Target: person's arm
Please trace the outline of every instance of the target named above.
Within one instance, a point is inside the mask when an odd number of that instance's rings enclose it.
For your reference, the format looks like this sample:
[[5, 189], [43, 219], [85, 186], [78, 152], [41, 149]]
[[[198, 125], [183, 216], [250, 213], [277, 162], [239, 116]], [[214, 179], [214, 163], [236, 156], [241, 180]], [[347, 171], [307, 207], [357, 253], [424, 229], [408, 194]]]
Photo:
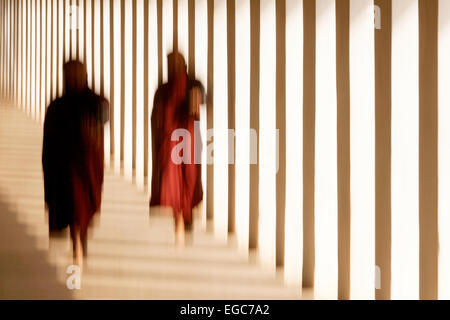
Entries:
[[106, 124], [109, 120], [110, 122], [110, 105], [108, 100], [104, 98], [101, 98], [101, 108], [102, 120], [103, 124]]
[[153, 101], [153, 106], [151, 116], [151, 127], [152, 149], [152, 160], [154, 166], [157, 159], [157, 151], [159, 150], [160, 140], [162, 128], [163, 113], [162, 96], [161, 89], [158, 89], [155, 94]]
[[189, 95], [189, 109], [190, 115], [194, 117], [196, 121], [200, 119], [200, 106], [202, 103], [202, 94], [200, 88], [196, 87], [194, 87], [190, 90]]
[[194, 122], [192, 118], [190, 118], [187, 125], [190, 136], [190, 140], [188, 144], [190, 148], [190, 162], [183, 164], [184, 174], [184, 185], [185, 183], [184, 190], [185, 190], [184, 195], [185, 199], [183, 204], [186, 206], [185, 210], [190, 210], [192, 204], [196, 186], [197, 182], [198, 173], [199, 167], [195, 162], [195, 142], [194, 135], [195, 137], [194, 130]]
[[82, 159], [83, 168], [80, 168], [80, 173], [83, 173], [83, 180], [89, 184], [90, 195], [93, 207], [96, 211], [100, 211], [102, 189], [104, 173], [104, 151], [103, 128], [103, 124], [99, 124], [97, 119], [88, 118], [84, 120], [83, 129], [81, 133], [82, 137], [82, 149], [86, 151], [83, 152]]
[[160, 153], [162, 135], [163, 125], [163, 117], [164, 107], [162, 103], [163, 99], [163, 90], [161, 86], [156, 92], [153, 101], [153, 107], [151, 115], [151, 132], [152, 154], [152, 167], [151, 188], [151, 192], [150, 205], [155, 204], [159, 204], [160, 180]]
[[205, 89], [202, 83], [198, 80], [194, 79], [195, 80], [191, 80], [190, 91], [194, 91], [196, 92], [195, 99], [195, 104], [199, 106], [204, 104], [208, 107], [208, 102], [209, 96], [206, 95]]

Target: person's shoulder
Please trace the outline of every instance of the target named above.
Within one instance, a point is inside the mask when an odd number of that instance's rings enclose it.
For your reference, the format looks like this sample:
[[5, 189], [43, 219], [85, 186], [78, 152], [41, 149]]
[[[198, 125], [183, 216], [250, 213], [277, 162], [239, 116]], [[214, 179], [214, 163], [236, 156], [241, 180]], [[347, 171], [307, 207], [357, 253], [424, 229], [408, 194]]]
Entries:
[[166, 83], [159, 86], [158, 87], [154, 95], [153, 102], [152, 117], [157, 116], [162, 110], [164, 104], [167, 99], [168, 95], [169, 87], [167, 83]]
[[87, 101], [89, 105], [93, 105], [100, 106], [109, 105], [109, 103], [107, 99], [103, 96], [98, 94], [92, 90], [90, 89], [86, 89], [83, 94], [85, 101]]
[[64, 103], [64, 99], [63, 97], [60, 97], [56, 98], [52, 101], [50, 103], [47, 107], [46, 112], [46, 117], [50, 115], [50, 116], [55, 114], [61, 107]]
[[55, 125], [61, 121], [66, 118], [67, 110], [66, 104], [65, 102], [64, 95], [60, 97], [56, 98], [52, 101], [50, 103], [47, 107], [45, 112], [44, 123], [44, 127], [47, 128], [55, 128]]
[[167, 83], [164, 83], [158, 86], [157, 90], [155, 91], [158, 92], [163, 92], [167, 91], [169, 87], [169, 83], [165, 82]]
[[162, 99], [168, 94], [169, 88], [169, 87], [168, 83], [165, 83], [159, 86], [158, 87], [155, 93], [155, 101], [160, 100], [158, 99]]
[[86, 107], [88, 107], [89, 113], [93, 113], [100, 120], [104, 123], [108, 122], [109, 116], [109, 101], [102, 95], [97, 94], [97, 93], [90, 89], [86, 89], [84, 93], [84, 97], [86, 102], [87, 102]]
[[57, 107], [61, 106], [64, 102], [64, 96], [63, 96], [55, 98], [53, 101], [51, 101], [47, 108], [47, 110], [59, 108]]
[[194, 132], [195, 128], [196, 117], [195, 119], [195, 117], [190, 115], [190, 116], [187, 117], [186, 122], [186, 126], [187, 130]]
[[99, 101], [103, 98], [101, 96], [96, 93], [96, 92], [91, 89], [87, 88], [82, 94], [86, 100], [87, 98], [88, 100], [94, 102]]

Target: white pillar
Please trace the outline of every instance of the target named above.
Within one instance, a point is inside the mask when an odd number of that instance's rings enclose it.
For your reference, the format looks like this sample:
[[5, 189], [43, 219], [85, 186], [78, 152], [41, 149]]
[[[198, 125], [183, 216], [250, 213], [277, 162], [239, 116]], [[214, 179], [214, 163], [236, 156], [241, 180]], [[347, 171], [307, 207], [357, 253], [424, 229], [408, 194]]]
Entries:
[[[65, 44], [64, 42], [65, 47], [65, 51], [64, 62], [66, 62], [70, 60], [70, 45], [71, 43], [70, 38], [71, 34], [70, 19], [70, 10], [71, 0], [63, 0], [62, 3], [64, 5], [65, 9], [65, 22], [63, 32], [64, 30], [65, 36]], [[98, 1], [94, 0], [92, 0], [96, 2]]]
[[91, 44], [92, 42], [92, 38], [94, 34], [93, 18], [92, 5], [91, 1], [96, 1], [94, 0], [86, 0], [86, 49], [86, 62], [85, 62], [87, 70], [88, 84], [89, 88], [94, 89], [94, 84], [92, 81], [92, 75], [94, 71], [94, 63], [92, 58], [93, 56], [92, 52], [94, 49]]
[[20, 110], [22, 107], [22, 86], [23, 72], [22, 57], [23, 55], [21, 51], [23, 47], [22, 43], [23, 37], [22, 30], [23, 32], [22, 25], [22, 24], [23, 1], [19, 1], [17, 2], [18, 10], [19, 10], [17, 15], [18, 19], [17, 23], [18, 41], [17, 45], [18, 47], [17, 61], [18, 67], [17, 95], [16, 99], [18, 107]]
[[173, 0], [162, 0], [162, 11], [163, 15], [162, 20], [162, 60], [163, 71], [162, 69], [163, 77], [163, 82], [167, 82], [168, 78], [167, 61], [167, 56], [173, 49]]
[[51, 89], [52, 89], [52, 97], [55, 98], [56, 96], [58, 86], [57, 77], [59, 68], [58, 63], [59, 62], [57, 58], [58, 48], [59, 41], [57, 35], [57, 28], [58, 30], [57, 19], [58, 14], [57, 7], [57, 1], [59, 0], [50, 0], [52, 1], [53, 11], [53, 24], [52, 28], [53, 32], [53, 51], [52, 69], [52, 73], [53, 85]]
[[148, 50], [148, 99], [148, 139], [148, 192], [151, 193], [152, 167], [152, 145], [151, 118], [154, 96], [158, 86], [158, 34], [157, 11], [157, 0], [150, 0], [148, 8], [149, 12], [148, 17]]
[[35, 34], [36, 38], [35, 40], [36, 46], [35, 57], [33, 57], [35, 64], [35, 77], [32, 79], [35, 83], [35, 106], [36, 110], [35, 116], [37, 121], [41, 121], [41, 102], [40, 98], [41, 74], [41, 67], [42, 63], [41, 56], [41, 41], [40, 37], [41, 17], [40, 4], [40, 0], [36, 0], [36, 6], [35, 10], [36, 14], [36, 27]]
[[178, 37], [178, 49], [180, 53], [184, 56], [188, 66], [188, 55], [189, 41], [188, 36], [189, 38], [188, 9], [188, 0], [178, 0], [178, 31], [177, 29]]
[[144, 65], [144, 37], [148, 35], [144, 31], [144, 0], [137, 0], [136, 7], [136, 62], [136, 104], [136, 183], [139, 189], [143, 191], [144, 183], [144, 100], [143, 102], [144, 94], [144, 71], [142, 66]]
[[[77, 55], [77, 35], [79, 15], [79, 11], [77, 5], [76, 0], [72, 0], [70, 12], [71, 14], [71, 26], [70, 24], [71, 30], [70, 28], [71, 36], [71, 45], [72, 59], [76, 59]], [[104, 1], [102, 0], [98, 0], [100, 1], [100, 3]]]
[[300, 286], [302, 285], [303, 235], [303, 1], [293, 0], [287, 0], [286, 3], [286, 197], [285, 220], [285, 280], [286, 284]]
[[52, 52], [52, 42], [51, 35], [52, 29], [51, 25], [52, 21], [51, 8], [52, 4], [52, 0], [47, 0], [47, 6], [46, 10], [47, 14], [46, 20], [47, 24], [46, 43], [46, 70], [47, 74], [46, 81], [45, 104], [46, 108], [50, 104], [51, 100], [51, 80], [53, 76], [51, 72], [51, 66], [53, 62], [51, 58]]
[[41, 108], [40, 113], [40, 118], [42, 123], [44, 122], [46, 107], [46, 90], [47, 76], [46, 72], [47, 68], [47, 60], [48, 62], [47, 55], [48, 57], [47, 50], [47, 35], [46, 31], [47, 19], [46, 1], [42, 0], [41, 17], [41, 33], [42, 37], [41, 44], [41, 66], [40, 70], [41, 74], [41, 82], [40, 87], [41, 85], [40, 104]]
[[316, 1], [316, 129], [315, 146], [316, 150], [315, 159], [315, 253], [316, 260], [315, 267], [315, 296], [319, 299], [336, 299], [338, 283], [338, 258], [337, 245], [338, 241], [337, 230], [337, 219], [338, 215], [337, 202], [337, 103], [336, 80], [336, 15], [335, 0]]
[[27, 98], [26, 96], [27, 102], [27, 111], [28, 115], [31, 115], [31, 95], [32, 93], [31, 88], [32, 66], [31, 64], [32, 60], [31, 58], [32, 56], [32, 13], [31, 0], [28, 0], [27, 3], [28, 10], [27, 25], [27, 44], [28, 50], [26, 60], [27, 58]]
[[391, 299], [419, 299], [419, 293], [419, 188], [418, 184], [419, 180], [419, 98], [418, 93], [419, 89], [418, 30], [418, 0], [393, 0], [392, 5], [392, 113], [392, 130], [391, 134], [392, 144], [392, 166], [391, 183], [392, 209], [391, 213], [392, 219], [391, 284]]
[[114, 134], [114, 143], [115, 147], [114, 152], [114, 169], [116, 173], [120, 173], [121, 167], [121, 120], [121, 76], [122, 78], [121, 69], [121, 46], [122, 48], [121, 39], [121, 0], [115, 0], [114, 3], [113, 13], [114, 15], [114, 41], [113, 46], [114, 54]]
[[125, 80], [124, 119], [124, 177], [131, 182], [133, 173], [132, 162], [133, 155], [132, 140], [132, 132], [133, 128], [132, 115], [133, 101], [132, 96], [133, 92], [133, 70], [132, 66], [133, 62], [133, 52], [132, 29], [132, 1], [125, 1], [125, 21], [124, 52], [125, 58], [124, 56], [125, 71], [123, 76]]
[[36, 1], [32, 0], [31, 3], [31, 22], [30, 20], [31, 40], [30, 60], [31, 68], [31, 78], [29, 79], [30, 83], [30, 105], [31, 115], [33, 119], [36, 119], [36, 105], [37, 107], [36, 98], [36, 59], [35, 61], [36, 53], [36, 30], [35, 26], [36, 16]]
[[[207, 0], [196, 0], [195, 3], [195, 75], [196, 79], [200, 80], [205, 87], [205, 91], [207, 87], [208, 36], [208, 27]], [[206, 222], [207, 218], [206, 211], [206, 204], [205, 200], [207, 196], [206, 174], [207, 170], [207, 143], [208, 145], [207, 136], [207, 114], [206, 103], [200, 107], [200, 128], [203, 145], [202, 152], [202, 171], [203, 201], [201, 207], [201, 217], [200, 221], [201, 227], [206, 228]]]
[[350, 0], [350, 7], [350, 112], [350, 157], [351, 215], [350, 254], [350, 295], [352, 299], [374, 299], [375, 295], [375, 90], [375, 73], [374, 24], [373, 20], [374, 12], [373, 0]]
[[[103, 74], [104, 96], [110, 103], [111, 99], [111, 74], [110, 65], [111, 56], [110, 54], [112, 49], [110, 42], [110, 0], [102, 0], [103, 12], [103, 52], [101, 52], [103, 59]], [[108, 121], [104, 127], [104, 147], [105, 167], [110, 165], [111, 150], [110, 148], [111, 144], [110, 139], [112, 138], [110, 135], [110, 122]]]
[[[80, 61], [84, 63], [84, 49], [85, 51], [84, 44], [84, 0], [79, 0], [78, 13], [78, 56]], [[109, 3], [109, 0], [106, 0], [105, 3]]]
[[225, 242], [228, 234], [228, 96], [227, 57], [227, 5], [226, 0], [214, 0], [214, 93], [214, 99], [213, 103], [214, 111], [214, 208], [214, 231], [217, 238]]
[[22, 21], [21, 25], [22, 29], [21, 31], [22, 39], [21, 38], [22, 44], [22, 53], [21, 60], [22, 58], [21, 84], [22, 88], [21, 93], [21, 107], [23, 111], [27, 110], [27, 74], [28, 70], [27, 67], [28, 55], [26, 51], [27, 47], [27, 40], [28, 42], [26, 31], [27, 33], [27, 17], [26, 13], [27, 9], [27, 0], [21, 0], [22, 10]]
[[[100, 92], [100, 76], [101, 78], [100, 71], [100, 54], [101, 56], [100, 47], [100, 35], [101, 37], [100, 30], [100, 0], [94, 0], [94, 12], [92, 13], [93, 19], [93, 31], [92, 35], [94, 38], [94, 48], [92, 48], [94, 51], [94, 55], [93, 68], [92, 70], [94, 74], [94, 81], [93, 88], [98, 95]], [[126, 1], [129, 2], [131, 1]]]
[[248, 254], [249, 244], [249, 220], [250, 156], [250, 0], [236, 1], [236, 14], [235, 39], [236, 77], [235, 114], [237, 115], [235, 119], [236, 135], [235, 196], [236, 231], [239, 251], [244, 254]]
[[15, 52], [15, 25], [14, 27], [15, 21], [15, 16], [14, 12], [15, 2], [11, 1], [10, 4], [10, 51], [9, 49], [10, 55], [10, 73], [9, 71], [10, 77], [10, 92], [9, 96], [11, 100], [12, 104], [14, 100], [14, 92], [15, 76], [16, 76], [14, 67], [15, 63], [15, 57], [16, 59]]
[[258, 249], [259, 258], [264, 267], [275, 270], [276, 232], [276, 178], [278, 154], [276, 135], [276, 55], [276, 5], [275, 0], [260, 0], [260, 81], [259, 104], [259, 121], [260, 125], [259, 132], [259, 215]]

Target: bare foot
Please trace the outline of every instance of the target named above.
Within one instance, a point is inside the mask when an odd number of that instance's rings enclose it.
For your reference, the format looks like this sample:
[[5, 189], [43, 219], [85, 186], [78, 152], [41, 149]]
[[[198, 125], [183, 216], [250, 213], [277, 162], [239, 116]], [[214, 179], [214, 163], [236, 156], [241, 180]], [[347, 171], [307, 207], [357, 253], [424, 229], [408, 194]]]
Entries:
[[75, 236], [74, 256], [74, 265], [75, 265], [79, 266], [81, 273], [83, 270], [83, 247], [79, 233]]
[[185, 239], [184, 234], [180, 233], [176, 233], [175, 238], [176, 236], [175, 243], [176, 247], [180, 248], [184, 248], [185, 246]]
[[175, 239], [175, 246], [181, 248], [185, 246], [185, 228], [183, 216], [181, 214], [177, 216], [176, 220]]
[[80, 256], [75, 256], [74, 258], [74, 262], [73, 260], [74, 265], [76, 265], [80, 268], [80, 272], [83, 272], [83, 257], [82, 255]]

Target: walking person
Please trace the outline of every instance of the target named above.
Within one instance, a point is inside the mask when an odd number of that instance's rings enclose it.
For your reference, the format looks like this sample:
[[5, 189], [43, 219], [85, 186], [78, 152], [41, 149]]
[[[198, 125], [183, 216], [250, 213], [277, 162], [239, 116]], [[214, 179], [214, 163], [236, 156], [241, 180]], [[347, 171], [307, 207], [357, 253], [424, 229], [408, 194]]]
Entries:
[[192, 211], [201, 201], [203, 197], [200, 157], [202, 145], [200, 134], [195, 129], [195, 121], [199, 121], [199, 105], [203, 102], [204, 90], [200, 82], [188, 78], [185, 61], [182, 55], [178, 53], [171, 53], [168, 57], [168, 82], [159, 87], [155, 95], [151, 121], [152, 125], [152, 136], [153, 166], [150, 207], [162, 206], [172, 208], [175, 224], [175, 239], [177, 246], [185, 246], [185, 231], [192, 228]]
[[44, 177], [45, 201], [48, 212], [50, 238], [69, 226], [73, 247], [73, 255], [74, 263], [83, 269], [83, 259], [87, 254], [87, 231], [93, 216], [100, 211], [104, 170], [104, 147], [103, 132], [104, 124], [109, 120], [109, 105], [107, 101], [90, 90], [87, 85], [87, 73], [84, 64], [78, 61], [69, 61], [64, 66], [64, 92], [63, 96], [54, 100], [48, 107], [44, 122], [44, 133], [42, 159]]

